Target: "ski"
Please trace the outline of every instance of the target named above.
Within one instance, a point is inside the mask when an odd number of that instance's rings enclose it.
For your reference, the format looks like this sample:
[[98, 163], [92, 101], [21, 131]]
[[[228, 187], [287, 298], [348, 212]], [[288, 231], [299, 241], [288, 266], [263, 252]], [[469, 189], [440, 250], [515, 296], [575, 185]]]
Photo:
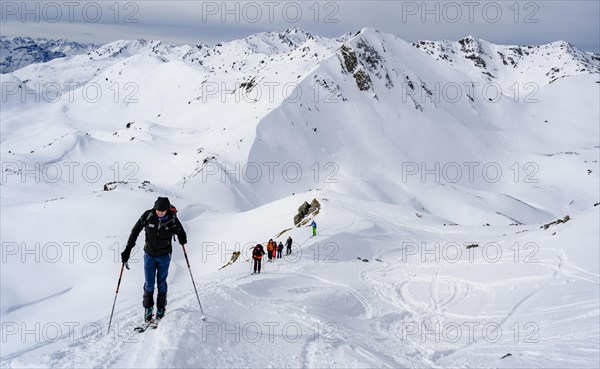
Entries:
[[134, 331], [136, 331], [139, 333], [141, 333], [145, 331], [153, 324], [156, 319], [153, 318], [153, 319], [147, 322], [144, 322], [144, 324], [140, 326], [134, 328]]
[[159, 328], [158, 327], [158, 325], [162, 318], [158, 318], [154, 319], [151, 323], [150, 328], [155, 329]]

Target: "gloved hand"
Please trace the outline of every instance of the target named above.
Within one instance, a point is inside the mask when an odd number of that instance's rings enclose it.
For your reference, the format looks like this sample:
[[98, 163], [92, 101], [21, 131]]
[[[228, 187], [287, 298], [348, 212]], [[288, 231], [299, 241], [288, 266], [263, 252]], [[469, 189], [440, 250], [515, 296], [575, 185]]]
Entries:
[[126, 249], [121, 253], [121, 257], [122, 263], [127, 263], [130, 257], [131, 251], [132, 250], [128, 248], [124, 248]]

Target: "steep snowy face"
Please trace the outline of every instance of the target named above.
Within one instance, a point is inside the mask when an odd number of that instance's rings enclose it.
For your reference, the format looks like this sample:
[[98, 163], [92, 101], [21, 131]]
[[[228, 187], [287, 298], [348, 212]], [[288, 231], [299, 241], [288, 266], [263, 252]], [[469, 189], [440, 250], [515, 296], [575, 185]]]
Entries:
[[[283, 196], [285, 191], [325, 186], [356, 197], [401, 204], [463, 224], [486, 224], [483, 218], [490, 217], [501, 223], [526, 223], [556, 216], [574, 207], [585, 209], [595, 201], [598, 178], [594, 175], [598, 152], [597, 103], [598, 94], [596, 69], [586, 72], [578, 68], [574, 74], [551, 84], [545, 72], [562, 63], [559, 59], [531, 62], [525, 73], [497, 73], [484, 58], [495, 45], [464, 46], [471, 58], [453, 59], [453, 64], [432, 58], [421, 50], [393, 36], [382, 34], [373, 29], [364, 29], [343, 42], [332, 57], [322, 61], [299, 81], [296, 92], [305, 92], [285, 100], [279, 108], [260, 121], [257, 138], [250, 153], [250, 162], [265, 157], [277, 157], [286, 162], [299, 162], [304, 169], [314, 163], [333, 163], [339, 182], [316, 185], [309, 180], [275, 188], [271, 196]], [[556, 176], [556, 168], [564, 166], [566, 160], [578, 169], [570, 176]], [[540, 199], [538, 190], [547, 185], [548, 191]], [[493, 79], [486, 74], [489, 69], [499, 76]], [[548, 195], [558, 187], [563, 194]], [[558, 153], [577, 152], [572, 157]], [[481, 218], [472, 214], [487, 214]]]
[[1, 36], [0, 41], [0, 73], [4, 74], [12, 72], [31, 64], [42, 63], [58, 58], [62, 58], [73, 55], [82, 54], [99, 46], [92, 44], [85, 44], [64, 40], [50, 40], [42, 38], [33, 39], [29, 37], [11, 37]]

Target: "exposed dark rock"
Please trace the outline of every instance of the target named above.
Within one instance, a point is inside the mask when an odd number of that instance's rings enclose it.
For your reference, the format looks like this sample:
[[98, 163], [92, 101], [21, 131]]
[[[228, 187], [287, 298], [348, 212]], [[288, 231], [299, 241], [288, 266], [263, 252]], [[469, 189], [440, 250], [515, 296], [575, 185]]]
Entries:
[[294, 224], [297, 226], [301, 226], [308, 223], [308, 219], [306, 219], [309, 215], [313, 215], [313, 217], [317, 215], [320, 211], [321, 205], [316, 199], [313, 199], [311, 203], [305, 202], [298, 208], [298, 214], [294, 216]]
[[567, 215], [562, 219], [558, 219], [556, 220], [546, 224], [540, 227], [541, 228], [545, 229], [545, 230], [549, 228], [550, 226], [562, 223], [565, 223], [571, 219], [569, 215]]
[[370, 71], [374, 72], [383, 66], [382, 59], [381, 55], [377, 51], [377, 50], [364, 39], [361, 39], [357, 42], [357, 46], [361, 51], [359, 55], [361, 63]]
[[103, 185], [103, 191], [111, 191], [117, 188], [118, 184], [126, 184], [129, 182], [119, 181], [112, 181], [114, 182], [109, 182]]
[[353, 75], [356, 81], [357, 85], [361, 91], [365, 91], [371, 89], [372, 87], [372, 81], [369, 75], [365, 72], [361, 70], [359, 70]]
[[353, 73], [356, 68], [358, 64], [358, 61], [356, 55], [348, 46], [344, 45], [342, 45], [340, 49], [342, 54], [344, 70], [350, 73]]

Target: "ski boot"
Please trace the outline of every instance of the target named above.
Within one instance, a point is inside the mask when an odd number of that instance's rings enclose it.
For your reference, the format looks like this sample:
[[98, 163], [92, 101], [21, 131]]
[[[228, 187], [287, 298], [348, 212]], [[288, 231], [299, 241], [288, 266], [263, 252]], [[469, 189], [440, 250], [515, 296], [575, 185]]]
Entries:
[[148, 322], [152, 320], [153, 312], [153, 307], [148, 307], [150, 308], [145, 308], [144, 317], [145, 321]]

